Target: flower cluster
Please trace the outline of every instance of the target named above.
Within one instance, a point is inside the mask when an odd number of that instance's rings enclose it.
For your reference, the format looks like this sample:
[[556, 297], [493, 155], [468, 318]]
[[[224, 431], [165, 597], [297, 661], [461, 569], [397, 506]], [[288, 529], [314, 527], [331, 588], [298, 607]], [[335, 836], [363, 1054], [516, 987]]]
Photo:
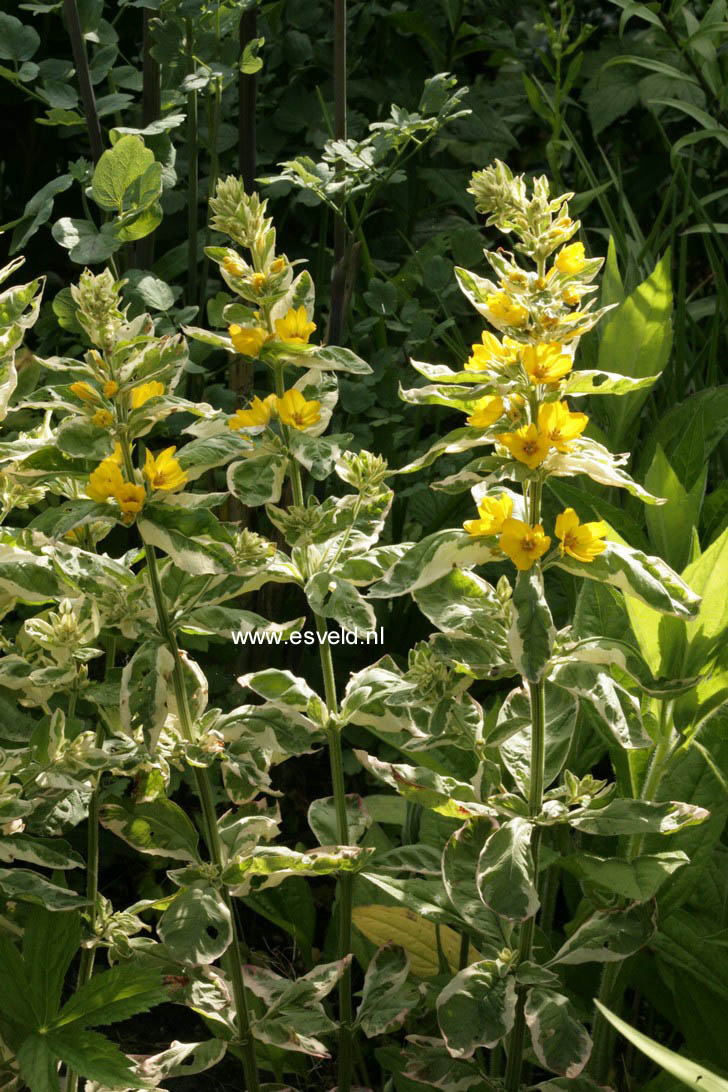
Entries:
[[321, 415], [321, 403], [316, 400], [306, 400], [297, 388], [292, 388], [279, 397], [272, 393], [263, 399], [255, 395], [247, 409], [240, 409], [229, 419], [228, 426], [234, 430], [266, 427], [276, 416], [286, 426], [303, 431], [318, 423]]
[[[534, 525], [513, 517], [513, 499], [505, 493], [498, 497], [485, 497], [478, 506], [478, 518], [464, 522], [465, 531], [474, 536], [497, 538], [497, 546], [515, 565], [519, 571], [528, 571], [534, 563], [546, 554], [551, 544], [551, 537], [546, 535], [541, 522]], [[607, 548], [603, 538], [607, 532], [607, 525], [602, 520], [582, 524], [573, 508], [568, 508], [558, 515], [555, 524], [555, 535], [560, 541], [560, 555], [566, 553], [579, 562], [590, 562]]]
[[[87, 496], [98, 503], [106, 503], [112, 500], [116, 501], [125, 522], [131, 522], [141, 511], [147, 498], [147, 488], [138, 481], [126, 479], [122, 469], [122, 455], [121, 446], [117, 444], [112, 455], [103, 460], [95, 470], [90, 474], [86, 488]], [[181, 487], [187, 479], [187, 475], [175, 457], [176, 447], [168, 447], [155, 457], [150, 451], [146, 451], [143, 475], [147, 480], [150, 491], [172, 491]]]

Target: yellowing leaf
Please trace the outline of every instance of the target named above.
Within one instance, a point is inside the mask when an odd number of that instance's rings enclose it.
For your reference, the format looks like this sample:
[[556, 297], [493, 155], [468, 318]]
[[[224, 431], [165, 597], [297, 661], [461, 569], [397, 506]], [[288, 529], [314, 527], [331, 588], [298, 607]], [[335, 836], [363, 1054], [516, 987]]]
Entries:
[[[365, 937], [379, 947], [390, 942], [405, 948], [410, 958], [410, 965], [413, 972], [421, 978], [432, 977], [439, 973], [437, 930], [434, 924], [408, 908], [377, 905], [355, 907], [353, 911], [353, 923]], [[439, 926], [440, 947], [453, 973], [457, 971], [459, 965], [460, 935], [448, 926]], [[483, 958], [471, 943], [467, 962], [471, 963]]]

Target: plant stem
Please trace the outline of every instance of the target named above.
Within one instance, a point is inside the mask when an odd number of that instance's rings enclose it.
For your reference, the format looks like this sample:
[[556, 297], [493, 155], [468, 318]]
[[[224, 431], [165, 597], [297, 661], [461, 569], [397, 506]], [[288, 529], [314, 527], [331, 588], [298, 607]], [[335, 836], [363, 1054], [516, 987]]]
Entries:
[[[91, 933], [95, 933], [97, 906], [99, 858], [99, 789], [100, 775], [96, 775], [89, 804], [87, 831], [86, 897], [88, 902], [89, 925]], [[93, 944], [81, 951], [77, 981], [77, 991], [91, 980], [97, 947]], [[109, 636], [106, 647], [105, 677], [107, 681], [114, 665], [116, 646], [116, 639]], [[65, 1092], [76, 1092], [78, 1085], [78, 1073], [69, 1067], [66, 1075]], [[105, 733], [103, 722], [96, 729], [94, 744], [96, 750], [102, 746]]]
[[[334, 131], [337, 140], [346, 140], [347, 134], [347, 50], [346, 23], [347, 5], [346, 0], [334, 0], [334, 98], [335, 102]], [[341, 338], [344, 317], [343, 313], [346, 277], [345, 260], [347, 233], [344, 217], [345, 199], [342, 199], [342, 205], [334, 223], [334, 247], [331, 304], [328, 338], [329, 343], [338, 344]]]
[[[251, 193], [254, 187], [256, 168], [256, 107], [257, 75], [247, 74], [241, 72], [239, 77], [238, 92], [238, 124], [239, 144], [238, 151], [239, 167], [246, 192]], [[239, 26], [239, 40], [242, 54], [249, 42], [257, 37], [257, 10], [254, 8], [243, 12]]]
[[93, 162], [98, 162], [103, 152], [103, 142], [100, 124], [80, 20], [76, 0], [63, 0], [63, 6], [77, 74]]
[[[187, 95], [187, 139], [188, 161], [187, 197], [188, 213], [187, 304], [192, 306], [197, 300], [197, 249], [198, 227], [198, 112], [197, 91], [193, 88]], [[188, 59], [188, 74], [192, 74], [195, 69], [193, 53], [193, 36], [192, 21], [189, 17], [186, 21], [186, 44]]]
[[[538, 815], [542, 807], [544, 783], [545, 739], [545, 691], [543, 680], [536, 683], [529, 683], [532, 727], [529, 791], [529, 811], [532, 819]], [[507, 1092], [518, 1092], [520, 1085], [525, 1037], [525, 1016], [524, 1011], [526, 988], [519, 988], [515, 1024], [509, 1040], [508, 1057], [504, 1086]], [[518, 960], [519, 964], [530, 959], [535, 928], [535, 915], [521, 925]], [[535, 875], [538, 876], [538, 863], [540, 835], [540, 828], [533, 827], [531, 846]], [[532, 510], [532, 518], [538, 516], [538, 511]]]

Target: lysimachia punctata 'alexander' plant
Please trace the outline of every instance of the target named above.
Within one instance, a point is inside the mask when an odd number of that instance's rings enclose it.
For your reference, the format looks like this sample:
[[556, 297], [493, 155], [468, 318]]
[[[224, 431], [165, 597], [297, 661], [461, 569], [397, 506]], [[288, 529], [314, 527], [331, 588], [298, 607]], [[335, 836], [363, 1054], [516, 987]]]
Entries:
[[[230, 292], [219, 332], [186, 327], [186, 337], [259, 367], [251, 402], [231, 414], [187, 397], [188, 344], [181, 334], [158, 335], [148, 314], [129, 319], [114, 272], [85, 273], [71, 290], [72, 322], [85, 347], [79, 355], [13, 363], [13, 354], [38, 311], [39, 281], [0, 296], [1, 405], [32, 427], [0, 442], [2, 518], [46, 500], [38, 514], [0, 531], [1, 606], [16, 619], [0, 660], [3, 760], [0, 794], [0, 878], [4, 923], [0, 938], [0, 972], [14, 987], [0, 994], [1, 1063], [34, 1092], [75, 1091], [82, 1077], [101, 1089], [141, 1089], [236, 1057], [248, 1091], [289, 1089], [330, 1058], [339, 1092], [361, 1083], [359, 1038], [375, 1039], [381, 1068], [407, 1087], [520, 1089], [524, 1058], [550, 1091], [567, 1079], [580, 1092], [598, 1087], [582, 1073], [591, 1049], [584, 1010], [565, 979], [571, 965], [596, 961], [611, 967], [646, 945], [655, 933], [655, 894], [689, 860], [684, 852], [643, 847], [644, 836], [675, 833], [708, 817], [704, 808], [625, 790], [620, 764], [634, 771], [633, 788], [661, 739], [651, 704], [688, 693], [694, 680], [657, 673], [629, 637], [598, 632], [603, 594], [690, 621], [700, 600], [664, 562], [625, 545], [601, 520], [584, 520], [569, 506], [547, 521], [544, 486], [580, 474], [659, 504], [632, 479], [571, 404], [592, 395], [628, 395], [649, 381], [575, 367], [577, 342], [604, 314], [590, 302], [601, 260], [586, 258], [564, 197], [551, 199], [545, 178], [528, 187], [499, 163], [472, 178], [476, 203], [534, 269], [501, 250], [488, 254], [494, 281], [458, 269], [459, 285], [490, 327], [460, 370], [417, 363], [427, 383], [402, 393], [406, 401], [462, 412], [463, 424], [402, 471], [408, 473], [464, 451], [471, 460], [438, 486], [474, 495], [472, 519], [413, 544], [379, 544], [393, 497], [387, 463], [326, 430], [337, 402], [337, 375], [367, 375], [369, 366], [351, 351], [318, 343], [312, 278], [280, 253], [266, 205], [234, 178], [221, 179], [211, 200], [212, 228], [231, 243], [206, 249]], [[231, 630], [289, 636], [305, 619], [273, 624], [236, 603], [270, 581], [297, 587], [319, 637], [323, 694], [293, 672], [268, 667], [240, 677], [248, 702], [231, 709], [209, 708], [207, 678], [185, 646], [189, 638], [230, 641]], [[336, 880], [334, 959], [315, 962], [298, 979], [278, 973], [248, 951], [235, 900], [301, 935], [280, 891], [322, 875]], [[410, 652], [406, 670], [391, 656], [352, 676], [339, 695], [327, 631], [332, 624], [367, 635], [378, 625], [373, 603], [410, 594], [437, 632]], [[311, 802], [307, 817], [317, 849], [290, 848], [282, 839], [271, 769], [325, 746], [330, 760], [331, 796]], [[210, 1038], [132, 1060], [98, 1030], [165, 1001], [186, 1005], [203, 1020]], [[98, 892], [100, 826], [166, 869], [167, 890], [121, 908]], [[557, 861], [585, 888], [572, 929], [559, 948], [548, 941]], [[345, 791], [343, 730], [361, 743], [356, 752], [363, 775], [394, 790], [363, 798]], [[554, 578], [573, 580], [579, 593], [575, 618], [557, 631], [548, 600], [559, 586]], [[243, 509], [259, 508], [276, 531], [269, 539], [218, 515], [231, 495]], [[619, 786], [590, 776], [591, 738], [607, 739]], [[468, 691], [511, 678], [516, 688], [486, 708]], [[171, 797], [181, 776], [197, 793], [185, 810]], [[67, 836], [86, 819], [86, 862]], [[358, 1005], [351, 985], [354, 954], [364, 973]], [[404, 824], [401, 847], [382, 831], [391, 818]], [[630, 839], [621, 861], [611, 848], [619, 835]], [[169, 445], [165, 421], [183, 421]], [[492, 565], [496, 583], [472, 570]], [[570, 831], [586, 842], [571, 854]]]

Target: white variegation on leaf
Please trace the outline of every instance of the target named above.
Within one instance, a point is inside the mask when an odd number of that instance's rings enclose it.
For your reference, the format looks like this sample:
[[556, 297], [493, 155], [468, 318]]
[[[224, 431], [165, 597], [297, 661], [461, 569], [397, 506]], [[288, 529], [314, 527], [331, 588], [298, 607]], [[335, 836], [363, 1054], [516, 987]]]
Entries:
[[490, 544], [461, 530], [452, 528], [436, 532], [413, 545], [382, 579], [370, 588], [368, 594], [370, 598], [388, 598], [415, 591], [432, 583], [451, 570], [466, 569], [493, 561], [503, 561], [503, 556], [492, 541]]
[[437, 1017], [439, 1026], [449, 1053], [456, 1058], [471, 1058], [479, 1047], [493, 1048], [507, 1036], [514, 1024], [517, 1000], [515, 978], [507, 974], [497, 961], [483, 960], [461, 970], [444, 988], [437, 997]]

